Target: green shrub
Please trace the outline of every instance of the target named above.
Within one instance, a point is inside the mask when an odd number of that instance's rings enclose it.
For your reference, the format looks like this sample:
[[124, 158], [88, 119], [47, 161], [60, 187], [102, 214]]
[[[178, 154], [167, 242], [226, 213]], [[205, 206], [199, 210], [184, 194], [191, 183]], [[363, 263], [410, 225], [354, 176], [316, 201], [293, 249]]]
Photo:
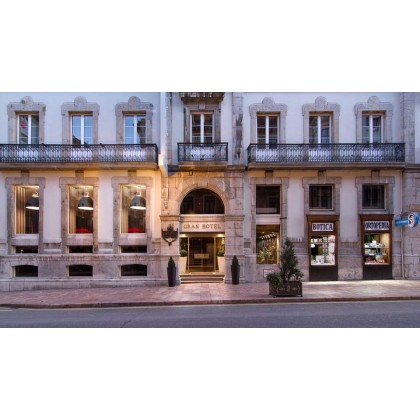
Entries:
[[175, 267], [175, 263], [172, 257], [170, 257], [168, 263], [168, 268]]

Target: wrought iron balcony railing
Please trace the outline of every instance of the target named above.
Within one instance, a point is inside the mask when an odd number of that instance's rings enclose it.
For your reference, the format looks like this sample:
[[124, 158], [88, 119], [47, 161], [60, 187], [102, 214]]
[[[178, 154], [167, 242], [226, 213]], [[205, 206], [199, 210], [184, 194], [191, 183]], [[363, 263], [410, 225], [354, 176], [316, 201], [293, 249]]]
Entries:
[[178, 143], [178, 162], [228, 162], [228, 143]]
[[248, 154], [248, 163], [304, 163], [302, 162], [341, 163], [369, 162], [376, 163], [392, 163], [405, 162], [405, 143], [397, 143], [366, 144], [354, 143], [337, 143], [335, 144], [321, 144], [317, 145], [307, 144], [272, 144], [270, 145], [250, 144], [247, 150]]
[[139, 162], [158, 163], [158, 149], [156, 144], [144, 144], [140, 145], [130, 144], [110, 144], [88, 145], [69, 145], [47, 144], [32, 145], [14, 144], [0, 144], [0, 163], [77, 163], [100, 162]]

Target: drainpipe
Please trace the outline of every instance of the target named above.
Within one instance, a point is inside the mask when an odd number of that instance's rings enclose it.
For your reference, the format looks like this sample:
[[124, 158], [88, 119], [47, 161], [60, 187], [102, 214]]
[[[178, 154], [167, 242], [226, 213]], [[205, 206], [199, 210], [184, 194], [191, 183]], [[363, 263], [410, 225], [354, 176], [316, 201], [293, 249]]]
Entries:
[[[405, 279], [405, 275], [404, 258], [404, 226], [401, 226], [401, 256], [402, 274], [402, 278]], [[401, 214], [403, 211], [403, 195], [404, 175], [405, 173], [404, 168], [401, 172], [401, 193], [400, 191], [401, 199]]]

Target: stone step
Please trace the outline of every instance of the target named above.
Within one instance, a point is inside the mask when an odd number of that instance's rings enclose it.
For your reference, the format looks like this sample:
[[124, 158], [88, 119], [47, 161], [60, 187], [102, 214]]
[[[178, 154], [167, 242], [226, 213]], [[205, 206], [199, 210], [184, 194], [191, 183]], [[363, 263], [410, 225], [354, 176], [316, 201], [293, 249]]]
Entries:
[[188, 274], [184, 275], [180, 275], [181, 283], [182, 284], [188, 284], [209, 283], [223, 283], [224, 281], [224, 275], [199, 274]]

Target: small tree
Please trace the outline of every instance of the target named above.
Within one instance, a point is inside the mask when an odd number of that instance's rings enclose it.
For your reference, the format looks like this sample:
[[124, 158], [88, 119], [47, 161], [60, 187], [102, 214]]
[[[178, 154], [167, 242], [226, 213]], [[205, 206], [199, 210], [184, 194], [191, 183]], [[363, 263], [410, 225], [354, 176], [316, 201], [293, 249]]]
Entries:
[[285, 243], [282, 247], [282, 251], [280, 259], [279, 269], [279, 276], [282, 281], [286, 282], [292, 279], [297, 280], [301, 280], [304, 276], [302, 272], [297, 268], [298, 264], [298, 260], [295, 254], [293, 242], [286, 236]]

